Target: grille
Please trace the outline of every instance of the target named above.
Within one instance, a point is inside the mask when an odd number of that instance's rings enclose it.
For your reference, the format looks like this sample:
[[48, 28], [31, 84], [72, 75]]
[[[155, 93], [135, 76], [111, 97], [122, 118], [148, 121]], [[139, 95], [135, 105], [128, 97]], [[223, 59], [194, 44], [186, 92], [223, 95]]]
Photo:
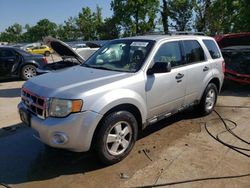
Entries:
[[31, 111], [31, 112], [39, 117], [44, 119], [46, 116], [46, 99], [45, 97], [41, 97], [31, 92], [24, 88], [22, 88], [22, 90], [21, 97], [23, 102], [29, 111]]

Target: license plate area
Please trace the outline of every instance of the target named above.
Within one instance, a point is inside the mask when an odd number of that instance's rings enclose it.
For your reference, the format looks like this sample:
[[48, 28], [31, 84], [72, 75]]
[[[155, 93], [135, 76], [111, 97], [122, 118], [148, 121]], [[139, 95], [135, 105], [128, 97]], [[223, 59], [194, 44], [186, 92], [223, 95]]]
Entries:
[[29, 126], [30, 126], [30, 114], [27, 112], [28, 111], [22, 108], [20, 108], [19, 111], [20, 118], [22, 122]]

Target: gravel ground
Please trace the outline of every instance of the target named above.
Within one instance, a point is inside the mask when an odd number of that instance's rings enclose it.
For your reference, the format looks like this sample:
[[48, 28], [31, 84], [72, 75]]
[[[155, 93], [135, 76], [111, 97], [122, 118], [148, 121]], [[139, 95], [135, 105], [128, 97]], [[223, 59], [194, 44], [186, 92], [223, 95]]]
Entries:
[[[250, 162], [249, 158], [223, 145], [211, 137], [218, 135], [224, 142], [241, 147], [250, 149], [248, 144], [241, 141], [227, 132], [222, 132], [226, 129], [214, 111], [211, 115], [204, 117], [199, 117], [195, 111], [191, 109], [159, 122], [147, 128], [144, 132], [140, 134], [139, 139], [130, 155], [120, 163], [107, 167], [99, 163], [94, 154], [90, 153], [76, 153], [48, 148], [32, 137], [33, 131], [25, 126], [20, 122], [16, 107], [20, 99], [20, 88], [24, 81], [12, 81], [8, 82], [0, 83], [0, 133], [0, 183], [4, 183], [16, 187], [54, 187], [131, 187], [164, 184], [170, 182], [180, 181], [201, 178], [224, 176], [235, 176], [248, 174], [248, 176], [215, 180], [196, 181], [192, 182], [168, 186], [169, 187], [250, 187]], [[217, 103], [216, 111], [223, 117], [236, 122], [238, 126], [232, 130], [242, 138], [249, 141], [250, 135], [249, 123], [250, 121], [250, 88], [247, 86], [242, 86], [232, 85], [221, 93]], [[227, 121], [228, 127], [235, 127], [232, 122]], [[244, 151], [249, 156], [250, 152]], [[204, 128], [207, 124], [207, 130]], [[207, 131], [211, 132], [210, 136]]]

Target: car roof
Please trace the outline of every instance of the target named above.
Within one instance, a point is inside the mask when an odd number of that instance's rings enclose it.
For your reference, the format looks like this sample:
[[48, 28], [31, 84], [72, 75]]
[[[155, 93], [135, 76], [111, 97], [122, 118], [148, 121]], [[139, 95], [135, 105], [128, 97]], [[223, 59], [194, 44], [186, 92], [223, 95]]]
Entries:
[[214, 39], [211, 37], [200, 35], [144, 35], [142, 36], [137, 36], [122, 38], [119, 40], [126, 39], [137, 40], [135, 39], [144, 40], [152, 40], [157, 42], [158, 41], [164, 40], [167, 39], [188, 39], [192, 38], [196, 39], [200, 38], [205, 39]]
[[1, 49], [18, 49], [16, 47], [8, 46], [0, 46]]

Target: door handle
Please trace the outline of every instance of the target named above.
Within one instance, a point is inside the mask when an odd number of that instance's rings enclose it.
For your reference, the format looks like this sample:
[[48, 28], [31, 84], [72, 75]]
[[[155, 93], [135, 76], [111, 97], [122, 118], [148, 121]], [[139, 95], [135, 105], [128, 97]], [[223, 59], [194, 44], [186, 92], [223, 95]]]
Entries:
[[184, 74], [178, 73], [175, 78], [178, 79], [182, 79], [180, 78], [184, 77]]
[[203, 72], [210, 70], [208, 69], [210, 68], [206, 66], [203, 68]]

